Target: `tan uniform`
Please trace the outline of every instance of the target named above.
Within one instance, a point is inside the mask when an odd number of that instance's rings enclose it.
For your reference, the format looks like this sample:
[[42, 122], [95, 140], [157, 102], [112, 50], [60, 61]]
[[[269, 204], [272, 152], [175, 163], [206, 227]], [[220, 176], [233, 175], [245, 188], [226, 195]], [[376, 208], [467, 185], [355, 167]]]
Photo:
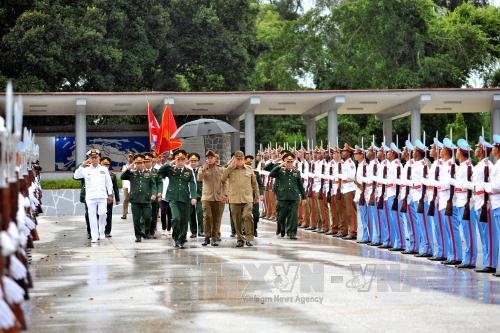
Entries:
[[[231, 211], [235, 225], [238, 240], [245, 241], [253, 241], [253, 230], [254, 230], [252, 213], [254, 197], [259, 197], [259, 193], [258, 184], [254, 172], [250, 166], [245, 166], [242, 168], [236, 168], [233, 166], [229, 166], [224, 171], [222, 178], [223, 182], [227, 181], [229, 202]], [[245, 231], [245, 237], [242, 233], [242, 220], [244, 221]]]
[[221, 220], [224, 208], [226, 189], [226, 182], [222, 182], [222, 176], [225, 168], [214, 165], [205, 170], [202, 168], [199, 169], [197, 180], [203, 182], [202, 193], [201, 199], [202, 203], [204, 230], [205, 238], [211, 238], [216, 240], [220, 239], [220, 232]]

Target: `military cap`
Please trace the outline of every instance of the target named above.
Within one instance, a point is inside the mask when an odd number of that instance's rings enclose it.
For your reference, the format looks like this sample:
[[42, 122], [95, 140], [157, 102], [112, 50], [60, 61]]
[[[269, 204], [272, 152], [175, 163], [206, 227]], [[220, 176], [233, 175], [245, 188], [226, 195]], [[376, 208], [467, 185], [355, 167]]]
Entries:
[[215, 152], [211, 150], [207, 150], [205, 156], [207, 157], [211, 156], [215, 157], [216, 156]]
[[380, 149], [377, 145], [376, 147], [375, 141], [374, 143], [373, 141], [368, 149], [373, 151], [376, 152]]
[[433, 139], [433, 144], [437, 146], [438, 149], [443, 148], [443, 143], [441, 142], [436, 138]]
[[191, 161], [199, 161], [200, 159], [200, 155], [197, 153], [191, 153], [188, 155], [188, 159]]
[[427, 147], [418, 139], [416, 140], [415, 141], [415, 148], [423, 152], [427, 151]]
[[390, 150], [398, 154], [401, 154], [401, 150], [397, 147], [395, 143], [391, 143], [390, 146]]
[[493, 138], [492, 142], [493, 140], [493, 145], [497, 147], [500, 147], [500, 135], [498, 135], [494, 134], [492, 140]]
[[179, 159], [186, 158], [187, 154], [185, 150], [179, 149], [180, 150], [176, 150], [173, 154], [174, 159]]
[[413, 151], [415, 148], [411, 142], [409, 141], [411, 140], [406, 140], [405, 143], [405, 147], [407, 151]]
[[110, 165], [111, 162], [109, 157], [104, 157], [100, 159], [101, 163], [101, 164], [106, 165]]
[[90, 149], [86, 154], [88, 157], [97, 155], [100, 156], [100, 151], [97, 149]]
[[475, 145], [478, 147], [482, 147], [483, 149], [486, 148], [491, 148], [493, 147], [489, 142], [485, 141], [484, 137], [480, 135], [478, 143]]
[[342, 147], [341, 151], [347, 151], [351, 153], [352, 153], [356, 150], [355, 149], [351, 147], [346, 143], [345, 142], [343, 149]]
[[457, 146], [460, 151], [465, 154], [468, 154], [472, 149], [468, 143], [467, 142], [467, 141], [461, 138], [457, 141]]
[[284, 154], [283, 159], [286, 162], [293, 161], [295, 160], [295, 156], [292, 152], [288, 152]]
[[127, 153], [128, 156], [133, 157], [134, 156], [134, 152], [130, 151]]
[[453, 143], [449, 138], [444, 138], [443, 141], [443, 147], [449, 150], [452, 150], [456, 148], [456, 147]]
[[144, 161], [144, 155], [142, 154], [135, 154], [134, 157], [134, 162], [139, 163], [143, 163]]
[[246, 156], [245, 155], [242, 151], [238, 150], [239, 151], [235, 151], [233, 156], [236, 158], [241, 159], [242, 159]]
[[147, 152], [143, 154], [144, 156], [145, 161], [151, 161], [153, 158], [153, 154], [152, 154], [148, 152]]
[[391, 149], [384, 143], [386, 142], [383, 142], [380, 147], [379, 150], [382, 150], [383, 152], [387, 152]]

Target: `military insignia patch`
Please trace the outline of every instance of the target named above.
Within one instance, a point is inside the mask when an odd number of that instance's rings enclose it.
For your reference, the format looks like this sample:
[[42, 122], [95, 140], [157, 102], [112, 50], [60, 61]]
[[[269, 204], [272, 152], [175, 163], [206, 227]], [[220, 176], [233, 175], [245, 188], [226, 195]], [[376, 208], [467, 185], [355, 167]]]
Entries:
[[185, 176], [189, 176], [190, 174], [190, 172], [189, 171], [185, 171], [184, 174]]
[[150, 173], [148, 172], [144, 172], [144, 175], [145, 177], [149, 177]]

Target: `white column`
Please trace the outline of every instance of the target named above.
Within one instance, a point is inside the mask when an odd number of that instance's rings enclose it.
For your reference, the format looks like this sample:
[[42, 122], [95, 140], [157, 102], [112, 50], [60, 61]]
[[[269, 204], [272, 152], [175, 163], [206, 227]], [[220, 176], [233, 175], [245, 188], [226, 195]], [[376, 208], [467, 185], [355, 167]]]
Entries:
[[392, 139], [392, 119], [390, 118], [386, 118], [382, 120], [383, 122], [383, 135], [385, 138], [385, 144], [388, 145], [393, 142]]
[[497, 134], [495, 135], [500, 135], [500, 95], [493, 95], [493, 100], [491, 112], [491, 117], [490, 121], [491, 127], [491, 131], [492, 135]]
[[420, 112], [420, 108], [414, 108], [410, 111], [411, 113], [411, 142], [415, 144], [415, 140], [419, 139], [420, 141], [421, 137], [421, 123]]
[[256, 106], [260, 104], [260, 97], [256, 96], [252, 96], [247, 107], [245, 111], [245, 154], [255, 156], [255, 112]]
[[229, 119], [230, 125], [234, 127], [239, 132], [231, 133], [231, 152], [233, 152], [237, 150], [240, 150], [240, 121], [238, 117], [234, 117], [236, 118]]
[[[314, 117], [306, 117], [308, 118], [304, 118], [304, 119], [306, 123], [306, 135], [308, 142], [311, 146], [309, 148], [313, 150], [316, 144], [316, 121]], [[306, 149], [307, 147], [307, 142], [306, 144]]]
[[336, 96], [336, 97], [325, 102], [322, 106], [322, 110], [323, 112], [325, 107], [328, 114], [328, 143], [327, 141], [328, 146], [333, 146], [337, 144], [338, 140], [338, 111], [340, 107], [344, 104], [346, 99], [345, 96]]
[[75, 118], [75, 157], [77, 165], [85, 160], [87, 148], [86, 141], [87, 136], [86, 131], [86, 99], [77, 99], [75, 105], [76, 105]]

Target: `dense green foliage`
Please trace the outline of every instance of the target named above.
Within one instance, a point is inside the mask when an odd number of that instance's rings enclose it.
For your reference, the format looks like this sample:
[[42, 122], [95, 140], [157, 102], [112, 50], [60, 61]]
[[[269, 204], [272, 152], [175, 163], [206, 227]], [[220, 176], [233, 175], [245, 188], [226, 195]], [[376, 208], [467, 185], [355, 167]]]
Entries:
[[[484, 0], [317, 0], [312, 8], [304, 12], [305, 1], [297, 0], [111, 0], [9, 0], [0, 4], [0, 86], [4, 86], [7, 78], [14, 78], [16, 91], [142, 91], [146, 90], [185, 91], [256, 90], [343, 89], [466, 87], [472, 76], [483, 78], [485, 86], [494, 87], [500, 84], [499, 56], [500, 52], [500, 10]], [[305, 123], [299, 116], [288, 116], [285, 123], [282, 116], [257, 116], [256, 121], [256, 142], [305, 142]], [[464, 124], [469, 124], [468, 133], [471, 138], [478, 135], [482, 125], [489, 129], [488, 115], [467, 114], [463, 116], [449, 115], [422, 115], [423, 128], [429, 133], [446, 132], [451, 126], [458, 132], [465, 132]], [[382, 129], [380, 120], [368, 115], [341, 115], [339, 119], [340, 142], [359, 143], [361, 136], [368, 138], [374, 135], [381, 141]], [[145, 118], [129, 117], [102, 118], [94, 115], [87, 121], [140, 123]], [[403, 118], [393, 122], [393, 131], [401, 137], [409, 132], [409, 119]], [[318, 141], [326, 137], [326, 118], [318, 120]], [[186, 119], [177, 119], [180, 124]]]

